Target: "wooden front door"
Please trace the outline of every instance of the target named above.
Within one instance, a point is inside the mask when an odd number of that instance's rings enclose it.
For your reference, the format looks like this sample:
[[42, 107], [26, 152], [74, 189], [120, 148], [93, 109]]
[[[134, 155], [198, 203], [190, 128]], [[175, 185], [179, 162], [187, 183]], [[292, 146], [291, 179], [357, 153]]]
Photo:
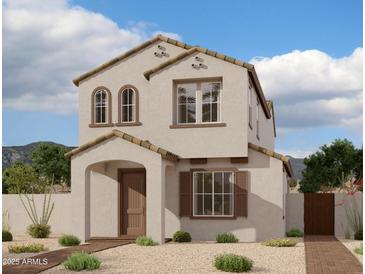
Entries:
[[145, 235], [146, 229], [146, 175], [144, 169], [121, 169], [119, 174], [120, 188], [120, 195], [119, 193], [120, 201], [120, 235], [134, 236]]
[[310, 235], [334, 235], [334, 193], [304, 193], [304, 230], [305, 234]]

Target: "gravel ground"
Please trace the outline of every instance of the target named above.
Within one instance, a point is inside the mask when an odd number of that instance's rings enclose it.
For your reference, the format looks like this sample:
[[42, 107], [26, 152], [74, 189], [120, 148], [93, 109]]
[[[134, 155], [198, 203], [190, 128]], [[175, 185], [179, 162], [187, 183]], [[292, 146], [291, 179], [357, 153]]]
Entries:
[[[4, 263], [4, 259], [17, 258], [25, 258], [44, 253], [50, 251], [65, 248], [58, 244], [58, 239], [59, 235], [52, 235], [48, 238], [44, 239], [38, 239], [32, 238], [28, 235], [16, 236], [13, 235], [13, 241], [9, 242], [3, 242], [2, 245], [2, 253], [3, 261]], [[16, 245], [29, 244], [32, 243], [37, 243], [44, 244], [45, 248], [49, 249], [46, 251], [41, 252], [37, 253], [27, 253], [13, 254], [8, 252], [8, 246], [18, 244]]]
[[[267, 247], [257, 243], [220, 244], [207, 242], [201, 243], [196, 242], [192, 243], [169, 243], [161, 246], [143, 247], [132, 244], [102, 251], [94, 254], [101, 259], [102, 263], [101, 268], [96, 271], [99, 273], [190, 273], [205, 273], [220, 272], [213, 267], [213, 262], [215, 255], [223, 253], [233, 253], [246, 256], [254, 261], [254, 267], [251, 272], [258, 273], [305, 273], [305, 261], [304, 244], [301, 239], [296, 247]], [[63, 266], [61, 265], [43, 273], [67, 273]], [[96, 272], [83, 272], [84, 273], [94, 273]]]
[[353, 240], [341, 238], [337, 238], [354, 254], [357, 257], [359, 261], [363, 264], [363, 256], [355, 253], [354, 250], [357, 247], [361, 246], [364, 243], [361, 241], [357, 240]]

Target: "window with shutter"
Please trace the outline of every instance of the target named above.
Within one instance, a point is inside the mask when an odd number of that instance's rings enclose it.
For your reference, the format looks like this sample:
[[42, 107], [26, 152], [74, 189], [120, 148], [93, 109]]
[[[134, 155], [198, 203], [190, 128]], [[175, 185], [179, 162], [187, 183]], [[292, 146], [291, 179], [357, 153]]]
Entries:
[[180, 215], [181, 217], [186, 216], [191, 216], [192, 214], [192, 206], [191, 208], [192, 202], [192, 190], [191, 173], [189, 172], [180, 172], [179, 181], [180, 187], [180, 200], [179, 204], [180, 208]]
[[235, 216], [240, 217], [247, 217], [248, 215], [248, 171], [240, 171], [236, 172], [235, 193]]

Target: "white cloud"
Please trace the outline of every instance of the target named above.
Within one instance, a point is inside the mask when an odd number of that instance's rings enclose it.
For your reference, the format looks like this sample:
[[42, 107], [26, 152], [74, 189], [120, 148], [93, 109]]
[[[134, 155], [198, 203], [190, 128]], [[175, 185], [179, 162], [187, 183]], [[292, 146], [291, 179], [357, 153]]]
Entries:
[[[77, 110], [77, 92], [71, 81], [74, 77], [119, 54], [151, 37], [155, 33], [166, 33], [162, 31], [153, 31], [156, 25], [142, 22], [138, 22], [123, 28], [119, 27], [116, 23], [101, 14], [90, 11], [78, 6], [72, 6], [65, 0], [42, 1], [38, 0], [6, 0], [3, 9], [3, 106], [19, 110], [42, 110], [60, 113], [69, 113]], [[180, 38], [177, 34], [167, 33], [173, 38]]]
[[277, 126], [280, 128], [289, 128], [331, 126], [342, 126], [362, 132], [362, 87], [363, 83], [362, 74], [362, 48], [356, 48], [350, 56], [339, 58], [334, 58], [319, 50], [295, 51], [282, 55], [269, 58], [255, 58], [251, 61], [255, 66], [265, 93], [267, 97], [273, 99], [276, 103], [275, 109], [277, 120]]

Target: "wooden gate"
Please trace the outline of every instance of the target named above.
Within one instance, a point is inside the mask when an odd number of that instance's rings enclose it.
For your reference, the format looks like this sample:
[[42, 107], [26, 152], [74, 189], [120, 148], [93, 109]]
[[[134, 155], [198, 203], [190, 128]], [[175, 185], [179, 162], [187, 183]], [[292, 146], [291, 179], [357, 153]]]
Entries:
[[334, 193], [304, 193], [304, 233], [308, 235], [334, 235]]

